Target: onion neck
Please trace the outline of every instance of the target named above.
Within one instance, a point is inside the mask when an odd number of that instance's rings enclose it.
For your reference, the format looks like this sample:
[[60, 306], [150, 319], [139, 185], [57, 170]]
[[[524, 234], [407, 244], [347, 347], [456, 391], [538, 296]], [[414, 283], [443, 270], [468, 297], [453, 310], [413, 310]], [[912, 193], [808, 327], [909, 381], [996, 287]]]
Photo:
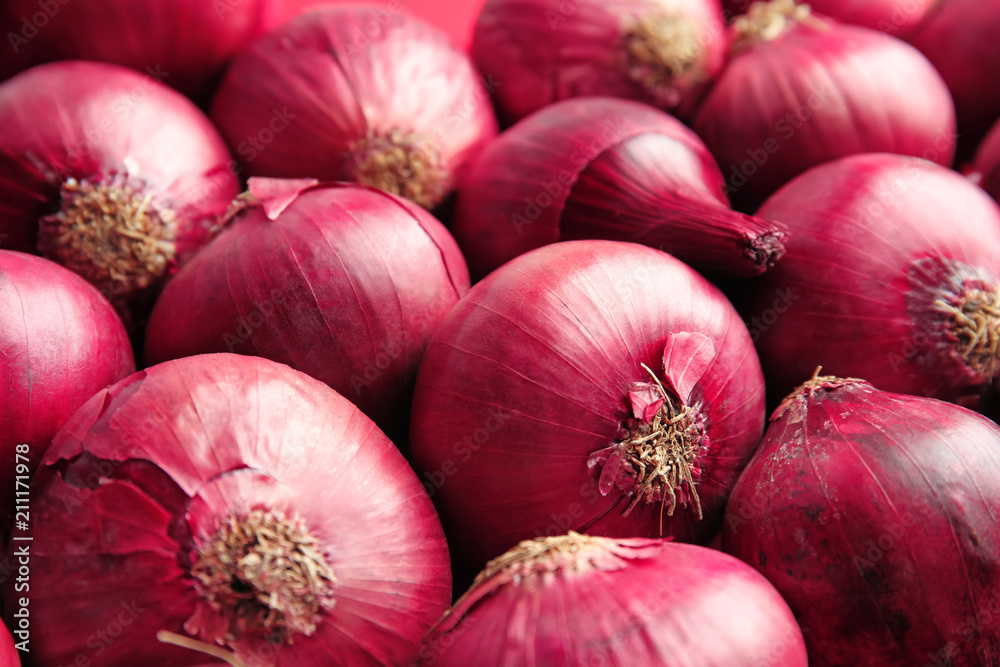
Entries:
[[293, 521], [271, 511], [254, 510], [243, 514], [234, 513], [222, 521], [217, 532], [198, 546], [193, 554], [191, 570], [196, 589], [222, 618], [228, 628], [224, 637], [204, 637], [207, 641], [238, 640], [248, 632], [282, 632], [311, 636], [317, 627], [321, 611], [334, 607], [333, 588], [336, 581], [317, 540], [309, 534], [301, 521]]
[[795, 24], [812, 20], [810, 6], [796, 4], [795, 0], [771, 0], [767, 2], [753, 2], [747, 13], [738, 17], [733, 24], [734, 34], [733, 49], [737, 50], [749, 47], [759, 43], [774, 40], [784, 34]]
[[80, 275], [98, 288], [106, 292], [125, 297], [153, 286], [165, 276], [175, 257], [176, 216], [170, 209], [157, 203], [142, 180], [118, 175], [99, 181], [68, 179], [62, 186], [60, 211], [40, 220], [39, 250], [42, 254]]
[[[677, 12], [669, 13], [658, 12], [645, 15], [627, 29], [624, 38], [629, 78], [658, 97], [672, 96], [680, 98], [673, 85], [676, 80], [695, 73], [702, 58], [704, 50], [699, 40], [699, 26], [685, 14]], [[678, 99], [671, 102], [677, 104]]]
[[370, 135], [359, 141], [349, 159], [348, 170], [354, 180], [362, 184], [375, 187], [410, 200], [427, 209], [431, 209], [441, 203], [448, 190], [448, 177], [440, 154], [433, 140], [399, 130], [394, 130], [384, 135]]
[[831, 391], [845, 387], [870, 386], [865, 380], [854, 378], [842, 378], [835, 376], [821, 376], [822, 367], [817, 367], [812, 377], [801, 384], [784, 399], [772, 416], [772, 420], [778, 419], [793, 405], [805, 403], [816, 394], [821, 391]]

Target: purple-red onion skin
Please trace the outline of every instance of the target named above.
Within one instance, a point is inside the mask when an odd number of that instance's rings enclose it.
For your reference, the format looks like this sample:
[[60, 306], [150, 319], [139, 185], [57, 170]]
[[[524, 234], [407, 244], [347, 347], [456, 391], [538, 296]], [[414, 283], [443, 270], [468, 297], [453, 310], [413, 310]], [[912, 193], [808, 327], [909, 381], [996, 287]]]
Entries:
[[975, 155], [974, 170], [981, 186], [996, 200], [1000, 202], [1000, 121], [998, 121], [990, 131], [980, 145]]
[[749, 236], [781, 235], [780, 228], [729, 210], [722, 175], [708, 150], [695, 134], [675, 118], [639, 102], [610, 98], [577, 98], [558, 102], [520, 121], [484, 150], [461, 187], [450, 227], [464, 252], [474, 277], [481, 277], [518, 255], [543, 245], [566, 240], [597, 238], [635, 242], [660, 248], [694, 267], [734, 275], [759, 275], [771, 262], [746, 255]]
[[[262, 27], [268, 0], [241, 0], [237, 2], [218, 3], [201, 0], [92, 0], [83, 3], [61, 0], [55, 6], [33, 0], [9, 0], [10, 12], [22, 22], [17, 25], [19, 37], [31, 32], [24, 21], [36, 28], [27, 45], [38, 51], [34, 61], [81, 60], [105, 62], [130, 68], [140, 72], [155, 71], [164, 83], [198, 100], [207, 100], [232, 55], [256, 36]], [[5, 43], [10, 36], [5, 32]]]
[[[814, 12], [834, 19], [840, 22], [860, 26], [898, 37], [904, 36], [918, 24], [938, 0], [811, 0], [807, 3]], [[731, 18], [745, 13], [754, 0], [723, 0], [723, 5]]]
[[996, 74], [1000, 64], [1000, 42], [995, 38], [1000, 32], [1000, 5], [993, 1], [965, 0], [937, 0], [931, 11], [907, 40], [923, 53], [941, 74], [950, 91], [956, 107], [959, 139], [963, 158], [968, 157], [1000, 115], [1000, 88], [996, 84]]
[[[147, 75], [112, 65], [74, 61], [40, 65], [0, 85], [0, 248], [37, 253], [39, 219], [60, 209], [60, 187], [67, 178], [98, 180], [125, 173], [144, 181], [158, 204], [166, 204], [177, 215], [175, 271], [209, 239], [233, 198], [239, 193], [239, 183], [230, 169], [231, 158], [221, 137], [210, 121], [191, 101]], [[107, 289], [109, 299], [118, 296], [114, 289]]]
[[628, 665], [632, 667], [662, 667], [681, 663], [687, 667], [806, 667], [806, 651], [801, 633], [789, 608], [770, 584], [750, 567], [727, 555], [698, 546], [640, 539], [623, 539], [613, 554], [599, 555], [577, 569], [567, 564], [550, 574], [519, 578], [504, 572], [482, 583], [483, 592], [472, 590], [425, 640], [420, 652], [423, 667], [507, 666], [512, 667], [574, 667], [586, 665]]
[[[21, 663], [20, 656], [10, 632], [5, 626], [0, 626], [0, 667], [20, 667]], [[30, 647], [30, 643], [26, 645]]]
[[[556, 0], [488, 0], [480, 14], [473, 37], [471, 53], [484, 76], [492, 76], [501, 83], [494, 92], [499, 114], [504, 125], [508, 125], [554, 102], [572, 97], [605, 96], [633, 99], [687, 116], [691, 114], [707, 87], [722, 68], [728, 43], [719, 0], [605, 0], [601, 2], [560, 3]], [[703, 50], [695, 76], [677, 78], [669, 94], [659, 93], [632, 80], [626, 72], [627, 53], [623, 45], [623, 30], [638, 20], [656, 13], [685, 16], [698, 26], [698, 43]]]
[[[407, 201], [369, 187], [326, 184], [297, 193], [289, 205], [272, 220], [261, 205], [249, 207], [237, 215], [227, 228], [169, 283], [154, 308], [147, 332], [145, 351], [150, 363], [210, 352], [235, 352], [283, 362], [332, 386], [388, 431], [398, 423], [409, 407], [413, 383], [425, 347], [445, 316], [469, 287], [468, 271], [457, 245], [442, 224], [424, 210]], [[286, 184], [282, 180], [252, 179], [251, 193], [258, 183]]]
[[[728, 491], [761, 438], [764, 416], [764, 390], [761, 369], [744, 323], [718, 290], [690, 268], [666, 254], [639, 245], [608, 241], [573, 241], [546, 246], [516, 258], [476, 285], [454, 308], [429, 345], [418, 375], [411, 424], [411, 452], [423, 484], [432, 493], [447, 527], [478, 566], [524, 539], [576, 530], [615, 537], [655, 537], [671, 535], [682, 541], [709, 542], [717, 530]], [[614, 444], [629, 413], [628, 392], [632, 383], [650, 381], [642, 362], [662, 376], [665, 342], [679, 332], [696, 332], [713, 341], [715, 353], [691, 395], [691, 401], [702, 403], [711, 445], [701, 460], [702, 478], [697, 488], [705, 518], [699, 520], [693, 508], [678, 506], [672, 518], [663, 511], [660, 533], [661, 503], [641, 503], [626, 517], [626, 495], [615, 488], [606, 496], [599, 492], [599, 470], [588, 470], [588, 457]]]
[[184, 635], [183, 626], [198, 607], [207, 607], [185, 565], [200, 531], [230, 511], [263, 508], [299, 517], [317, 541], [337, 579], [334, 606], [323, 612], [314, 635], [248, 634], [230, 646], [245, 663], [285, 667], [334, 663], [352, 666], [405, 665], [414, 659], [422, 636], [451, 602], [448, 548], [432, 504], [401, 454], [376, 426], [345, 399], [321, 383], [278, 363], [236, 355], [205, 355], [162, 364], [136, 374], [93, 397], [59, 433], [32, 482], [31, 590], [28, 594], [32, 617], [46, 620], [31, 626], [31, 655], [41, 664], [72, 664], [78, 654], [90, 654], [94, 634], [131, 609], [131, 623], [119, 639], [105, 645], [101, 663], [171, 667], [204, 663], [205, 655], [159, 643], [155, 636], [160, 629]]
[[990, 384], [972, 375], [956, 353], [958, 344], [936, 330], [946, 316], [932, 309], [913, 310], [915, 262], [958, 263], [1000, 276], [1000, 209], [981, 190], [956, 173], [918, 159], [889, 155], [858, 155], [815, 168], [788, 184], [765, 203], [758, 213], [788, 226], [787, 252], [777, 266], [756, 284], [744, 309], [772, 390], [783, 395], [822, 364], [824, 372], [844, 377], [863, 377], [879, 389], [964, 403], [978, 396]]
[[813, 16], [805, 23], [798, 23], [774, 40], [761, 42], [735, 53], [699, 109], [694, 127], [718, 161], [734, 200], [741, 208], [753, 208], [787, 182], [810, 167], [853, 154], [879, 152], [918, 156], [948, 167], [953, 161], [955, 142], [955, 111], [946, 85], [925, 57], [904, 42], [868, 29], [838, 24]]
[[862, 382], [797, 394], [774, 417], [763, 444], [735, 487], [727, 510], [723, 548], [758, 569], [781, 593], [802, 625], [812, 667], [908, 667], [943, 663], [955, 667], [983, 667], [1000, 664], [1000, 537], [995, 511], [1000, 501], [1000, 429], [986, 418], [945, 402], [881, 392]]
[[[0, 486], [3, 532], [12, 511], [18, 463], [27, 463], [32, 470], [58, 430], [93, 394], [135, 371], [132, 349], [122, 323], [110, 304], [96, 290], [77, 275], [45, 259], [17, 252], [0, 250], [0, 452], [4, 465]], [[16, 448], [28, 444], [28, 452]]]
[[456, 49], [441, 32], [417, 19], [387, 12], [388, 24], [372, 23], [377, 11], [352, 5], [331, 5], [302, 15], [254, 42], [235, 57], [212, 103], [211, 115], [249, 176], [332, 180], [354, 180], [346, 158], [362, 139], [397, 131], [415, 135], [421, 146], [440, 157], [447, 191], [460, 181], [468, 159], [477, 154], [497, 133], [497, 122], [490, 101], [490, 81], [480, 77], [467, 54]]

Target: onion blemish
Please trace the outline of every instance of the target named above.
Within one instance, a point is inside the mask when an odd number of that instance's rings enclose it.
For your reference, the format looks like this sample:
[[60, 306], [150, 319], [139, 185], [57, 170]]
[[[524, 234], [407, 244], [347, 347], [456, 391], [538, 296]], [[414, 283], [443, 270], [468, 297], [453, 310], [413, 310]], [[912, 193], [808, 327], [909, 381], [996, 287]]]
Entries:
[[433, 141], [398, 130], [394, 130], [385, 135], [371, 135], [359, 141], [353, 153], [349, 158], [354, 163], [349, 165], [353, 179], [362, 184], [375, 187], [410, 200], [427, 209], [431, 209], [441, 202], [449, 186], [447, 175], [441, 156]]
[[126, 295], [151, 287], [164, 276], [175, 256], [176, 216], [170, 209], [158, 205], [140, 180], [117, 177], [96, 184], [86, 180], [69, 179], [62, 185], [62, 200], [59, 212], [41, 219], [39, 250], [46, 256], [78, 274], [100, 289], [113, 289], [115, 294]]
[[298, 633], [311, 636], [316, 629], [321, 610], [334, 607], [333, 588], [336, 580], [315, 538], [310, 535], [301, 521], [292, 521], [270, 511], [254, 510], [246, 514], [232, 514], [222, 522], [217, 532], [196, 549], [191, 570], [198, 591], [228, 623], [231, 637], [238, 640], [245, 632], [284, 631], [291, 635]]

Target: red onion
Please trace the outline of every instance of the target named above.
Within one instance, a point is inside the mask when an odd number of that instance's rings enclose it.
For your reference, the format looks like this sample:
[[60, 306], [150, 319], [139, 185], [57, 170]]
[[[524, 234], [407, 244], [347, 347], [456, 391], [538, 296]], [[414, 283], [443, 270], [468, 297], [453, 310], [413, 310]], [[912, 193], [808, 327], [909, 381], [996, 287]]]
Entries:
[[149, 76], [111, 65], [80, 62], [64, 62], [38, 66], [0, 85], [0, 242], [5, 248], [27, 252], [38, 251], [80, 274], [113, 300], [128, 300], [157, 286], [205, 243], [217, 227], [217, 218], [239, 192], [226, 147], [211, 123], [190, 101]]
[[202, 353], [227, 351], [264, 357], [285, 363], [324, 382], [346, 396], [374, 420], [390, 429], [405, 416], [422, 353], [435, 330], [469, 285], [467, 269], [457, 246], [444, 227], [426, 211], [384, 192], [361, 186], [252, 178], [249, 191], [232, 213], [233, 222], [169, 283], [154, 308], [147, 331], [146, 354], [151, 363]]
[[925, 58], [909, 45], [883, 34], [810, 15], [807, 6], [796, 6], [792, 0], [774, 0], [756, 5], [750, 14], [737, 20], [733, 57], [699, 110], [694, 126], [718, 161], [740, 207], [754, 207], [783, 184], [812, 166], [852, 154], [875, 152], [920, 156], [946, 166], [952, 164], [955, 136], [954, 108], [944, 82]]
[[[387, 15], [393, 15], [401, 13], [412, 15], [438, 27], [448, 35], [455, 45], [463, 50], [467, 50], [471, 43], [473, 25], [484, 0], [423, 0], [417, 3], [410, 0], [388, 0], [380, 5], [369, 8], [370, 21], [384, 21]], [[266, 22], [265, 33], [285, 23], [307, 10], [331, 4], [331, 0], [271, 0], [270, 15]], [[370, 29], [367, 25], [361, 30]]]
[[0, 475], [0, 534], [5, 534], [13, 514], [17, 481], [25, 482], [54, 435], [82, 404], [98, 391], [132, 373], [135, 369], [131, 347], [122, 323], [108, 302], [92, 287], [76, 275], [44, 259], [16, 252], [0, 250], [0, 456], [5, 464]]
[[[800, 4], [807, 4], [813, 11], [841, 22], [861, 26], [896, 36], [904, 35], [916, 26], [938, 0], [809, 0]], [[723, 5], [732, 15], [746, 13], [755, 0], [723, 0]]]
[[757, 318], [750, 323], [771, 387], [784, 393], [819, 365], [840, 376], [863, 376], [880, 389], [965, 403], [971, 406], [999, 374], [997, 339], [1000, 323], [1000, 210], [981, 190], [956, 173], [918, 159], [887, 155], [859, 155], [818, 167], [802, 175], [770, 198], [758, 214], [784, 223], [790, 228], [786, 257], [755, 287], [746, 312]]
[[508, 125], [555, 101], [579, 96], [607, 96], [633, 99], [685, 115], [691, 114], [702, 94], [723, 66], [727, 41], [719, 0], [605, 0], [596, 3], [579, 0], [487, 0], [478, 20], [473, 37], [472, 54], [481, 72], [500, 81], [495, 95], [502, 122]]
[[580, 98], [556, 103], [520, 122], [491, 144], [476, 161], [459, 194], [451, 227], [476, 276], [481, 276], [528, 250], [561, 240], [599, 238], [637, 242], [662, 249], [697, 268], [735, 276], [756, 275], [766, 270], [783, 252], [781, 227], [729, 210], [723, 178], [713, 158], [696, 135], [671, 116], [640, 103], [609, 98]]
[[232, 55], [256, 36], [262, 27], [268, 0], [221, 0], [210, 2], [203, 0], [95, 0], [80, 2], [69, 0], [8, 0], [10, 11], [18, 20], [14, 34], [3, 33], [12, 46], [37, 49], [37, 63], [61, 60], [85, 60], [112, 63], [144, 72], [155, 70], [166, 84], [198, 99], [207, 98]]
[[984, 417], [941, 401], [880, 392], [864, 381], [813, 376], [777, 409], [763, 444], [734, 489], [727, 511], [723, 542], [725, 550], [757, 568], [782, 594], [803, 627], [811, 666], [904, 667], [919, 666], [980, 667], [997, 664], [1000, 647], [1000, 537], [995, 512], [1000, 500], [1000, 429]]
[[980, 145], [975, 155], [975, 163], [972, 173], [968, 174], [995, 199], [1000, 201], [1000, 122], [997, 122]]
[[996, 84], [996, 74], [1000, 64], [1000, 42], [996, 39], [1000, 30], [1000, 4], [993, 1], [971, 0], [937, 0], [928, 16], [907, 39], [924, 54], [941, 74], [951, 92], [957, 112], [958, 130], [964, 156], [970, 154], [1000, 115], [1000, 89]]
[[727, 555], [701, 547], [652, 539], [612, 539], [573, 534], [526, 541], [489, 563], [471, 588], [427, 637], [420, 651], [423, 666], [513, 665], [559, 667], [627, 665], [631, 667], [658, 667], [682, 664], [686, 667], [806, 667], [806, 653], [802, 635], [789, 608], [771, 585], [750, 567]]
[[439, 204], [459, 180], [466, 161], [498, 132], [490, 102], [488, 86], [500, 85], [479, 77], [468, 56], [454, 48], [440, 32], [416, 19], [404, 19], [403, 15], [375, 12], [375, 22], [370, 8], [331, 6], [304, 14], [255, 42], [236, 57], [214, 99], [211, 114], [250, 175], [352, 181], [379, 187], [431, 208]]
[[456, 306], [430, 342], [418, 375], [411, 425], [411, 450], [425, 487], [433, 494], [444, 519], [472, 560], [480, 565], [525, 538], [551, 536], [574, 530], [615, 537], [671, 537], [706, 543], [717, 533], [728, 491], [759, 442], [764, 422], [764, 380], [746, 328], [722, 293], [686, 265], [664, 253], [638, 245], [608, 241], [572, 241], [539, 248], [509, 262], [476, 285]]
[[33, 659], [44, 665], [80, 664], [78, 656], [107, 665], [177, 666], [204, 663], [205, 655], [156, 642], [230, 650], [246, 667], [336, 664], [351, 665], [405, 665], [416, 656], [420, 639], [451, 601], [448, 550], [434, 508], [404, 458], [387, 438], [348, 401], [318, 381], [272, 361], [233, 355], [206, 355], [151, 367], [95, 395], [64, 427], [47, 452], [31, 487], [30, 591], [24, 592], [32, 618], [45, 620], [31, 625]]

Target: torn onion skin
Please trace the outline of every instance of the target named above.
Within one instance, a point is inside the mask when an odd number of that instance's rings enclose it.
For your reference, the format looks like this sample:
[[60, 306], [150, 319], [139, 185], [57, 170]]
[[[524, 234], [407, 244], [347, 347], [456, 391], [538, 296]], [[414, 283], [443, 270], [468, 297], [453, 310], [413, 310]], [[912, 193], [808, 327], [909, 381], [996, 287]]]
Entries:
[[489, 563], [470, 588], [426, 638], [420, 650], [421, 666], [464, 667], [471, 665], [503, 665], [513, 667], [574, 667], [588, 665], [628, 665], [632, 667], [661, 667], [680, 664], [690, 667], [807, 667], [803, 636], [789, 608], [774, 588], [750, 567], [729, 556], [706, 548], [658, 539], [612, 539], [573, 533], [525, 541]]
[[1000, 533], [995, 513], [1000, 501], [1000, 428], [985, 417], [943, 401], [882, 392], [863, 381], [818, 375], [790, 395], [773, 415], [763, 443], [734, 489], [726, 513], [722, 548], [759, 570], [783, 596], [803, 627], [811, 667], [906, 667], [929, 664], [969, 667], [996, 665], [1000, 657]]
[[[415, 658], [421, 638], [452, 601], [448, 550], [436, 511], [403, 457], [378, 428], [343, 397], [316, 380], [273, 361], [221, 353], [191, 357], [151, 367], [93, 396], [62, 429], [43, 459], [31, 487], [31, 586], [28, 594], [32, 617], [47, 620], [31, 626], [31, 654], [38, 664], [72, 664], [78, 654], [91, 652], [96, 630], [128, 624], [120, 639], [104, 644], [102, 663], [170, 667], [205, 664], [207, 655], [164, 641], [172, 636], [223, 648], [244, 665], [406, 665]], [[7, 592], [14, 595], [14, 578], [8, 579]]]
[[121, 320], [107, 301], [80, 277], [48, 260], [19, 252], [0, 250], [0, 455], [4, 464], [0, 485], [0, 534], [7, 535], [13, 518], [15, 493], [19, 481], [24, 484], [30, 471], [36, 467], [44, 450], [61, 427], [94, 393], [134, 372], [133, 352]]
[[129, 305], [148, 298], [216, 233], [219, 219], [240, 189], [235, 175], [229, 170], [231, 159], [219, 132], [193, 103], [150, 76], [117, 66], [92, 62], [66, 61], [37, 66], [0, 85], [0, 248], [42, 254], [83, 276], [116, 305]]
[[905, 42], [867, 28], [845, 25], [811, 13], [807, 5], [797, 5], [791, 0], [773, 0], [753, 5], [751, 13], [736, 20], [729, 62], [697, 112], [693, 127], [713, 153], [731, 189], [730, 198], [739, 210], [753, 210], [785, 183], [813, 166], [854, 154], [881, 152], [921, 157], [949, 167], [954, 156], [956, 138], [955, 109], [945, 83], [926, 57]]
[[522, 120], [496, 140], [477, 158], [459, 193], [450, 227], [464, 252], [475, 278], [480, 278], [512, 258], [534, 248], [557, 241], [594, 238], [636, 242], [663, 250], [700, 270], [726, 276], [755, 276], [769, 269], [783, 254], [784, 231], [781, 226], [730, 210], [724, 180], [709, 151], [695, 134], [675, 118], [639, 102], [610, 98], [579, 98], [558, 102]]
[[155, 305], [147, 331], [145, 350], [149, 363], [213, 352], [231, 352], [264, 357], [289, 365], [324, 382], [343, 394], [395, 438], [405, 425], [415, 377], [425, 347], [445, 316], [469, 287], [468, 272], [458, 246], [441, 223], [420, 207], [380, 190], [346, 183], [332, 184], [308, 180], [250, 178], [249, 189], [233, 206], [227, 228], [171, 281]]
[[781, 262], [755, 285], [742, 310], [751, 325], [771, 389], [783, 395], [821, 364], [832, 375], [861, 377], [883, 390], [932, 397], [978, 408], [980, 398], [1000, 373], [1000, 209], [986, 194], [959, 174], [916, 158], [877, 154], [850, 157], [812, 169], [781, 189], [760, 208], [759, 215], [784, 223], [789, 229], [787, 251]]
[[592, 240], [555, 243], [519, 256], [480, 282], [457, 304], [430, 342], [418, 375], [411, 424], [411, 453], [422, 482], [432, 494], [464, 558], [478, 567], [524, 539], [574, 530], [615, 537], [674, 537], [678, 540], [707, 543], [717, 532], [729, 489], [759, 442], [764, 421], [764, 389], [761, 369], [745, 326], [722, 293], [686, 265], [664, 253], [635, 244]]
[[686, 117], [692, 114], [702, 95], [722, 67], [728, 42], [719, 0], [605, 0], [601, 2], [561, 2], [557, 0], [488, 0], [479, 16], [473, 36], [472, 53], [480, 72], [501, 82], [495, 93], [500, 119], [506, 127], [553, 102], [574, 97], [605, 96], [632, 99]]
[[249, 176], [351, 181], [378, 187], [432, 209], [442, 204], [461, 179], [469, 159], [497, 134], [497, 123], [490, 99], [489, 80], [479, 76], [468, 55], [454, 47], [439, 30], [415, 18], [361, 6], [332, 4], [304, 13], [257, 40], [236, 56], [212, 101], [211, 115]]

